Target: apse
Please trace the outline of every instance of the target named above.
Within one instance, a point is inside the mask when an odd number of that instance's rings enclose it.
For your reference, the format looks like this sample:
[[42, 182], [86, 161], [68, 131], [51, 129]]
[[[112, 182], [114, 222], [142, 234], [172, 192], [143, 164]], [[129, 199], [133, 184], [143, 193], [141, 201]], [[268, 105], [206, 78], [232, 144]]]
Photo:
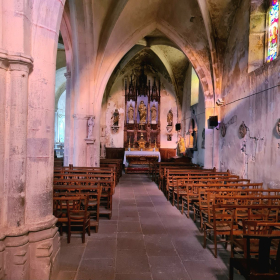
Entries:
[[[192, 156], [200, 151], [200, 163], [204, 162], [204, 155], [201, 146], [194, 150], [190, 140], [190, 121], [190, 105], [197, 108], [200, 94], [200, 107], [204, 107], [204, 96], [197, 75], [185, 54], [169, 39], [162, 33], [156, 29], [142, 39], [132, 48], [128, 51], [115, 68], [107, 84], [103, 97], [100, 124], [100, 158], [105, 158], [107, 153], [113, 154], [117, 151], [140, 149], [138, 141], [142, 139], [146, 143], [143, 149], [160, 151], [161, 155], [178, 156], [178, 142], [181, 136], [190, 150]], [[193, 116], [199, 123], [199, 141], [203, 142], [202, 135], [205, 120], [204, 115], [198, 120]], [[145, 107], [146, 115], [142, 123], [139, 109], [142, 103]], [[176, 129], [176, 124], [182, 124], [181, 129]], [[172, 122], [169, 121], [172, 114]], [[200, 113], [205, 109], [201, 108]], [[144, 92], [140, 91], [145, 88]]]

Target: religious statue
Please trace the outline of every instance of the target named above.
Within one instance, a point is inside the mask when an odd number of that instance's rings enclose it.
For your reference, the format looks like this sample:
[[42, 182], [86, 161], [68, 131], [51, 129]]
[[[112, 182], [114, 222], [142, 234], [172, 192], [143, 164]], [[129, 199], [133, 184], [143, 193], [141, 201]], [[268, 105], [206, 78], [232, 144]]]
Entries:
[[94, 117], [92, 116], [88, 119], [87, 123], [88, 129], [88, 137], [86, 138], [91, 139], [93, 137], [93, 133], [94, 121]]
[[170, 126], [174, 125], [173, 124], [173, 114], [172, 109], [170, 109], [167, 115], [167, 124]]
[[134, 109], [131, 103], [128, 110], [128, 117], [129, 123], [134, 123]]
[[276, 126], [276, 130], [279, 136], [280, 134], [280, 119], [279, 119]]
[[184, 154], [186, 150], [186, 147], [184, 138], [181, 136], [179, 136], [178, 147], [179, 145], [179, 154]]
[[157, 122], [157, 109], [154, 103], [151, 109], [151, 122], [152, 124], [156, 124]]
[[115, 109], [115, 110], [111, 119], [113, 119], [113, 126], [119, 126], [119, 118], [120, 118], [118, 109]]
[[138, 110], [140, 117], [140, 123], [144, 123], [146, 122], [147, 112], [147, 108], [145, 104], [144, 105], [144, 101], [141, 101], [139, 107], [138, 106]]

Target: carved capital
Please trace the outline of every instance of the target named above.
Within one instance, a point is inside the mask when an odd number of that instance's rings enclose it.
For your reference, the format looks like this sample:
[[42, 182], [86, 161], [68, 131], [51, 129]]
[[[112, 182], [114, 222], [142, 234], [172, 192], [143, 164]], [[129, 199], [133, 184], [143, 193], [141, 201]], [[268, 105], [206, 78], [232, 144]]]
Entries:
[[0, 68], [7, 70], [14, 71], [24, 71], [28, 73], [32, 70], [33, 66], [33, 58], [27, 55], [20, 53], [10, 53], [0, 49]]

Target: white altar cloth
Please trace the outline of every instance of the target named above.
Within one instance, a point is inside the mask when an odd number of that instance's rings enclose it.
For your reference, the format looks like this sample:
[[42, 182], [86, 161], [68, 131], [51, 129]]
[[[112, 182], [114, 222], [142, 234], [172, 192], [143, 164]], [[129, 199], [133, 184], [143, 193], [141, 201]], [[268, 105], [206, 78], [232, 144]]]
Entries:
[[126, 160], [126, 156], [130, 155], [139, 156], [158, 156], [158, 162], [162, 161], [161, 160], [160, 152], [158, 151], [125, 151], [124, 156], [123, 164], [127, 167], [128, 166], [128, 162]]

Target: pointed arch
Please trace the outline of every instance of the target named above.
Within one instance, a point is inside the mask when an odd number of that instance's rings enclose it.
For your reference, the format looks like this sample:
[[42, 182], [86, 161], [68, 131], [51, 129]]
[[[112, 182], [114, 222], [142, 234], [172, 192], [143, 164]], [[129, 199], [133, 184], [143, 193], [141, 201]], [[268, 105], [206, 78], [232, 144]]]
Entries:
[[100, 110], [103, 95], [108, 81], [115, 68], [124, 55], [141, 39], [156, 29], [160, 31], [167, 37], [177, 45], [180, 49], [187, 57], [192, 64], [196, 71], [200, 79], [203, 89], [205, 98], [212, 99], [213, 95], [213, 88], [212, 84], [211, 71], [207, 67], [203, 61], [203, 59], [193, 52], [191, 48], [189, 43], [183, 40], [179, 34], [174, 30], [170, 28], [167, 23], [162, 22], [160, 23], [154, 21], [148, 23], [144, 25], [140, 28], [136, 30], [133, 34], [128, 35], [126, 40], [122, 43], [118, 50], [116, 50], [114, 56], [107, 67], [107, 69], [99, 72], [97, 87], [97, 97], [98, 101], [94, 109], [96, 110]]

